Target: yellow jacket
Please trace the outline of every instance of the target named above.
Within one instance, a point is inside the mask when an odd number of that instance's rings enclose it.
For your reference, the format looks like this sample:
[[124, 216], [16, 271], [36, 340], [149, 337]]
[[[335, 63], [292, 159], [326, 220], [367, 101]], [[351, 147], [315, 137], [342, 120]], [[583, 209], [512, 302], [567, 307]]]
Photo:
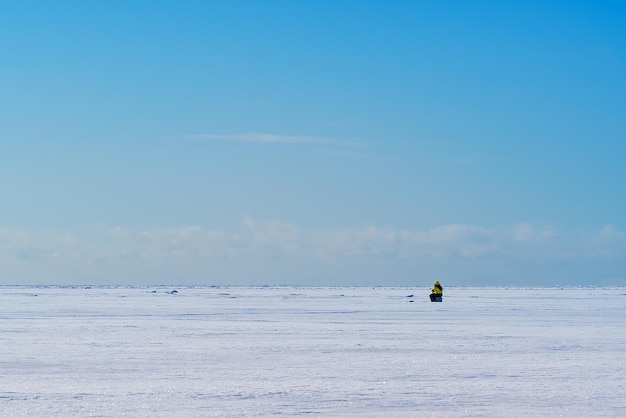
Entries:
[[432, 289], [432, 293], [436, 295], [441, 296], [443, 295], [443, 289], [439, 282], [437, 280], [434, 284], [434, 286]]

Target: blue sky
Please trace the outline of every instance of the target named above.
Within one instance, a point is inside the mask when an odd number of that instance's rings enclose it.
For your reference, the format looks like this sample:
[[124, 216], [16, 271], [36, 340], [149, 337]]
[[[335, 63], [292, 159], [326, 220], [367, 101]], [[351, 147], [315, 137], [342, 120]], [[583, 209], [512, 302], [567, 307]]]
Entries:
[[205, 284], [387, 285], [428, 286], [435, 278], [448, 285], [535, 285], [626, 284], [626, 163], [626, 7], [622, 2], [372, 1], [241, 1], [23, 2], [0, 4], [0, 283]]

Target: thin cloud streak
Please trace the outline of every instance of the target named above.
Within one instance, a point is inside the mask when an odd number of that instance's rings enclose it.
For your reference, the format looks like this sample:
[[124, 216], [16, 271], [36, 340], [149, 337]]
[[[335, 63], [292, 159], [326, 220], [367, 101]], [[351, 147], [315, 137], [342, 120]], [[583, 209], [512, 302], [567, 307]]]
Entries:
[[263, 143], [270, 144], [327, 144], [337, 145], [358, 146], [364, 144], [360, 142], [355, 142], [323, 137], [313, 136], [296, 136], [256, 133], [242, 133], [240, 134], [200, 134], [184, 135], [183, 138], [189, 139], [226, 141], [237, 142]]

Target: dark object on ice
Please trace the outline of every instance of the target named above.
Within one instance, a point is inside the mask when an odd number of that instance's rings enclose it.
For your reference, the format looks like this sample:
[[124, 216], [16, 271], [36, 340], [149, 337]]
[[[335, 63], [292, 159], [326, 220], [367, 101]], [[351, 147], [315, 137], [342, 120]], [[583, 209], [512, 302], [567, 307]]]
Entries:
[[443, 293], [443, 289], [439, 282], [440, 281], [435, 281], [434, 284], [433, 288], [431, 290], [430, 298], [431, 302], [442, 302]]
[[430, 301], [433, 302], [442, 302], [442, 298], [443, 297], [432, 294], [430, 296]]
[[408, 298], [412, 298], [415, 296], [412, 294], [405, 296]]
[[177, 290], [173, 290], [167, 293], [171, 294], [176, 294], [179, 292]]

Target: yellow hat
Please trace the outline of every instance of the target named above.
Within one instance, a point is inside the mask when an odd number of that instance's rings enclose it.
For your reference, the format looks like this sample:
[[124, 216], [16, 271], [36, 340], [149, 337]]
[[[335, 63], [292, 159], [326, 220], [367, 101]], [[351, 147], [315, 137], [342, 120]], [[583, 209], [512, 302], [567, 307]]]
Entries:
[[435, 285], [440, 285], [439, 281], [435, 281], [434, 284]]

